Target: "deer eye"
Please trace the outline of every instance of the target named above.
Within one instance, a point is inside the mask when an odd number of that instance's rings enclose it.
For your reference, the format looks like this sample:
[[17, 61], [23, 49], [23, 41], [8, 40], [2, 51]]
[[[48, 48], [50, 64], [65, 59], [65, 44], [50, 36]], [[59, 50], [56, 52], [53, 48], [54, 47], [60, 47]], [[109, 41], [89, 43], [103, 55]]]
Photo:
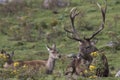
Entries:
[[91, 46], [87, 46], [86, 49], [89, 49], [90, 47]]

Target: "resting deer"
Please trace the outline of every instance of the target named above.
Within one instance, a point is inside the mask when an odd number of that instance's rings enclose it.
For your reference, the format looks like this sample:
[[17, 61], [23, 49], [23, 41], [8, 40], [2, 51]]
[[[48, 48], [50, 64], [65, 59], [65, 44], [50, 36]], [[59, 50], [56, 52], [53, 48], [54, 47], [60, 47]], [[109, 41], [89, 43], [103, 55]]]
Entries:
[[39, 60], [25, 61], [14, 61], [12, 60], [14, 53], [13, 52], [10, 54], [6, 54], [6, 56], [8, 56], [7, 62], [4, 64], [4, 68], [9, 68], [16, 69], [16, 67], [14, 65], [15, 62], [18, 62], [19, 63], [19, 67], [21, 67], [25, 65], [29, 67], [32, 67], [36, 69], [36, 68], [40, 69], [38, 68], [44, 67], [46, 69], [46, 73], [48, 74], [52, 74], [53, 70], [54, 70], [55, 64], [56, 59], [60, 58], [61, 56], [56, 49], [56, 45], [55, 44], [51, 47], [47, 46], [48, 52], [49, 50], [49, 55], [48, 60], [44, 61], [46, 60]]
[[[90, 65], [93, 59], [93, 58], [90, 54], [93, 52], [98, 51], [98, 50], [92, 40], [92, 39], [104, 29], [105, 20], [107, 5], [106, 0], [105, 1], [105, 8], [102, 8], [98, 2], [97, 5], [100, 9], [102, 14], [102, 21], [100, 25], [98, 30], [95, 32], [89, 37], [85, 37], [85, 35], [83, 38], [79, 38], [81, 37], [79, 36], [77, 31], [74, 25], [74, 21], [76, 16], [80, 14], [79, 13], [76, 8], [71, 9], [70, 15], [71, 23], [71, 28], [73, 29], [69, 30], [66, 28], [63, 29], [67, 32], [67, 37], [74, 40], [79, 42], [80, 43], [79, 52], [79, 57], [83, 60], [85, 61], [83, 61], [87, 68], [89, 68]], [[108, 67], [108, 64], [106, 56], [104, 54], [103, 62], [106, 61], [103, 65], [107, 65], [105, 66], [106, 68], [106, 74], [102, 76], [108, 76], [109, 71]], [[71, 67], [76, 68], [72, 66], [74, 66], [75, 65], [81, 62], [79, 60], [78, 63], [73, 62], [76, 64], [72, 65], [71, 66]], [[80, 59], [75, 58], [78, 60]], [[69, 35], [70, 34], [72, 35]]]
[[82, 74], [80, 75], [84, 76], [85, 66], [83, 65], [81, 65], [82, 60], [81, 59], [78, 55], [71, 55], [67, 57], [69, 58], [73, 58], [70, 64], [68, 65], [67, 66], [66, 70], [65, 75], [68, 75], [70, 73], [71, 75], [75, 74], [78, 75]]

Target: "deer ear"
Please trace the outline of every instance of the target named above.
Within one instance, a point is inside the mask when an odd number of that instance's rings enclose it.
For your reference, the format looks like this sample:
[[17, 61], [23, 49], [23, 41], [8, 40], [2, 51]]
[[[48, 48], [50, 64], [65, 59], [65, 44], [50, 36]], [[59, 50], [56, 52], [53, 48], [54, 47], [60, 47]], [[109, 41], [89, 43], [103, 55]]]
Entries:
[[99, 39], [95, 39], [91, 41], [92, 46], [93, 45], [97, 44], [98, 40]]
[[49, 52], [51, 49], [47, 44], [46, 47]]

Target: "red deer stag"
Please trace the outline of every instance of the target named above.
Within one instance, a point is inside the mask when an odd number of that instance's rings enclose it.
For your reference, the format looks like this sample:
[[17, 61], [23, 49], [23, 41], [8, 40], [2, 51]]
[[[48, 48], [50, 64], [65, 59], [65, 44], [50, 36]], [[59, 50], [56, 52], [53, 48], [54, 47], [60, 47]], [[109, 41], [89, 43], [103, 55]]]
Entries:
[[[66, 72], [66, 74], [69, 73], [78, 73], [78, 70], [75, 68], [78, 68], [79, 65], [75, 66], [76, 64], [80, 64], [81, 66], [81, 60], [82, 62], [88, 70], [89, 68], [89, 67], [91, 64], [93, 60], [93, 58], [90, 54], [93, 52], [99, 51], [93, 43], [93, 41], [92, 41], [94, 37], [98, 34], [104, 29], [105, 19], [106, 11], [107, 7], [107, 3], [106, 0], [105, 1], [105, 8], [102, 8], [98, 2], [97, 5], [100, 9], [102, 14], [102, 21], [100, 25], [98, 30], [95, 32], [89, 37], [88, 38], [84, 36], [83, 38], [79, 38], [81, 37], [79, 36], [77, 31], [74, 25], [74, 21], [76, 16], [80, 14], [79, 13], [76, 8], [72, 8], [70, 13], [71, 27], [73, 29], [69, 30], [66, 28], [63, 29], [67, 32], [67, 37], [74, 40], [79, 42], [80, 43], [79, 52], [78, 56], [79, 58], [76, 57], [71, 63], [68, 67], [72, 67], [73, 68], [72, 70], [74, 71]], [[105, 67], [104, 71], [101, 73], [97, 70], [96, 73], [97, 76], [108, 76], [109, 72], [108, 64], [106, 56], [104, 54], [101, 56], [103, 64]], [[72, 35], [69, 35], [70, 34]], [[82, 73], [82, 70], [81, 71]]]
[[[12, 60], [14, 53], [13, 51], [11, 54], [7, 54], [6, 52], [6, 56], [9, 56], [6, 58], [8, 58], [6, 63], [4, 64], [4, 68], [6, 68], [9, 69], [7, 68], [17, 69], [19, 67], [21, 67], [25, 65], [29, 67], [31, 67], [35, 69], [41, 69], [39, 68], [44, 67], [46, 70], [46, 74], [52, 74], [53, 70], [54, 70], [55, 64], [56, 59], [60, 58], [61, 56], [58, 52], [56, 48], [56, 47], [55, 43], [52, 47], [47, 46], [48, 52], [49, 50], [49, 55], [48, 60], [39, 60], [25, 61], [14, 61]], [[13, 64], [17, 62], [19, 65], [18, 64], [17, 68], [15, 67], [17, 66], [13, 66], [15, 65]]]

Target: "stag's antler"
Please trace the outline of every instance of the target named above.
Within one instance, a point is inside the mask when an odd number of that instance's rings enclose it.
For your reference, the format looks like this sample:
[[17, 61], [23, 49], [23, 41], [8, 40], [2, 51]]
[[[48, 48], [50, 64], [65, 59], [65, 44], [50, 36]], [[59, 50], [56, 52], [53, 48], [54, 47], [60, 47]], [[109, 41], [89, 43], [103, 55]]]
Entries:
[[[72, 29], [71, 31], [67, 29], [64, 27], [64, 29], [67, 33], [68, 38], [73, 39], [78, 41], [82, 41], [82, 39], [80, 39], [76, 29], [75, 30], [74, 21], [76, 16], [79, 15], [80, 12], [78, 12], [76, 7], [74, 8], [72, 8], [70, 12], [71, 25]], [[68, 35], [69, 32], [70, 34], [71, 32], [72, 36]]]
[[[75, 30], [74, 21], [76, 16], [80, 14], [79, 13], [76, 8], [72, 8], [70, 12], [70, 16], [71, 22], [72, 26], [71, 24], [72, 30], [71, 31], [66, 29], [65, 27], [64, 29], [67, 33], [67, 37], [71, 39], [73, 39], [77, 41], [83, 42], [83, 39], [80, 39], [76, 29]], [[86, 40], [90, 40], [94, 38], [97, 34], [103, 30], [105, 22], [105, 18], [107, 6], [107, 2], [106, 4], [107, 0], [105, 0], [105, 8], [102, 8], [100, 4], [98, 2], [97, 5], [100, 9], [102, 14], [102, 22], [100, 26], [99, 25], [99, 29], [88, 38], [87, 38], [84, 36], [85, 41]], [[69, 32], [70, 34], [71, 32], [72, 36], [68, 35]]]
[[101, 25], [100, 25], [98, 30], [94, 33], [92, 34], [90, 38], [84, 38], [90, 40], [96, 36], [99, 32], [103, 30], [105, 22], [105, 18], [106, 14], [107, 6], [106, 0], [105, 1], [105, 6], [104, 10], [98, 2], [97, 5], [100, 9], [102, 14], [102, 21]]

